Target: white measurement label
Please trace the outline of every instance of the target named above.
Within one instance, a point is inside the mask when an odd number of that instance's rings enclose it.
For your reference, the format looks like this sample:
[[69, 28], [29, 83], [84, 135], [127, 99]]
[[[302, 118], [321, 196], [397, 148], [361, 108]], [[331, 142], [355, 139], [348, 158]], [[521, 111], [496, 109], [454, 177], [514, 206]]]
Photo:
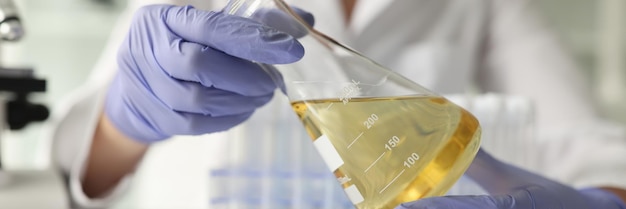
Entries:
[[346, 175], [345, 176], [337, 178], [337, 179], [340, 184], [344, 184], [347, 183], [352, 180], [351, 178]]
[[357, 95], [361, 89], [359, 85], [360, 83], [359, 81], [351, 80], [353, 82], [343, 88], [342, 91], [341, 95], [339, 99], [345, 106], [351, 100], [353, 96]]
[[326, 135], [323, 135], [314, 141], [314, 145], [327, 165], [330, 171], [333, 172], [337, 169], [344, 164], [344, 162], [339, 154], [330, 141]]
[[398, 146], [400, 144], [398, 144], [400, 140], [399, 137], [395, 136], [394, 136], [390, 138], [385, 145], [385, 148], [388, 150], [392, 150], [392, 148], [394, 148]]
[[366, 128], [369, 129], [373, 127], [373, 126], [379, 118], [376, 114], [371, 114], [363, 123]]
[[351, 202], [356, 205], [364, 201], [364, 199], [362, 195], [358, 189], [355, 185], [352, 185], [348, 187], [344, 189], [344, 190], [348, 197]]
[[417, 153], [412, 153], [404, 162], [404, 166], [408, 168], [412, 168], [410, 167], [413, 166], [420, 157]]

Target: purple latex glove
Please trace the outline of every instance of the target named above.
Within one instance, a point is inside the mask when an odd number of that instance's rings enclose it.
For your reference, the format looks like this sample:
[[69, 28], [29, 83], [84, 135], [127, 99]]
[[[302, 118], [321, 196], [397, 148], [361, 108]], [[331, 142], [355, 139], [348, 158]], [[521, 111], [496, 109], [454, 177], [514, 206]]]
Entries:
[[581, 190], [577, 190], [521, 169], [499, 161], [481, 150], [466, 173], [470, 177], [479, 184], [493, 196], [452, 196], [428, 198], [399, 205], [396, 209], [626, 209], [623, 201], [613, 194], [603, 190], [593, 188]]
[[[190, 6], [153, 5], [144, 7], [137, 11], [127, 36], [118, 53], [118, 64], [119, 70], [108, 92], [105, 108], [105, 112], [116, 128], [126, 135], [140, 142], [147, 143], [159, 141], [175, 135], [196, 135], [226, 130], [242, 122], [251, 116], [255, 109], [269, 102], [277, 86], [271, 77], [280, 77], [277, 71], [269, 68], [267, 73], [252, 61], [269, 64], [281, 64], [294, 62], [303, 57], [304, 48], [293, 36], [253, 20], [218, 12], [197, 10]], [[310, 13], [307, 18], [312, 19]]]

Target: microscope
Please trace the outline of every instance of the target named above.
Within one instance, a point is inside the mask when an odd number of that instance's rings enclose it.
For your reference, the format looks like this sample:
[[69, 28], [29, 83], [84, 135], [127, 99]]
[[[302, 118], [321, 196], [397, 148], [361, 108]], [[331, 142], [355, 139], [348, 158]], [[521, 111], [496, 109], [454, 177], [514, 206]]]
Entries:
[[[2, 149], [0, 149], [0, 208], [55, 208], [64, 209], [69, 208], [69, 201], [62, 177], [59, 173], [53, 170], [11, 170], [2, 165]], [[0, 148], [2, 148], [2, 136], [5, 130], [20, 130], [30, 123], [46, 120], [49, 114], [48, 108], [44, 105], [31, 103], [28, 98], [28, 94], [46, 92], [46, 81], [35, 76], [33, 69], [27, 68], [13, 68], [2, 66], [0, 62]], [[0, 42], [16, 42], [25, 34], [16, 8], [11, 0], [0, 0]]]

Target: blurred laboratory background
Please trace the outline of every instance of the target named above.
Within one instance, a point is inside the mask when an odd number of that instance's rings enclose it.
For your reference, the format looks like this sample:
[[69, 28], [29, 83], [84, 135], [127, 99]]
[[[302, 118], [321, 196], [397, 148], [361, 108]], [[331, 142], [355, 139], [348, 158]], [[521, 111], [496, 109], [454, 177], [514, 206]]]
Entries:
[[[35, 100], [42, 101], [52, 108], [71, 91], [79, 86], [89, 73], [96, 61], [120, 12], [126, 7], [126, 0], [16, 0], [17, 6], [21, 13], [26, 29], [26, 35], [21, 41], [14, 43], [2, 43], [0, 47], [0, 64], [7, 66], [29, 66], [34, 68], [38, 76], [48, 81], [48, 88], [45, 94], [37, 95]], [[603, 116], [626, 124], [626, 26], [623, 21], [626, 17], [626, 0], [538, 0], [536, 2], [548, 25], [560, 36], [565, 47], [569, 50], [592, 83], [592, 89]], [[46, 166], [47, 160], [33, 153], [46, 149], [47, 144], [39, 141], [41, 124], [31, 124], [24, 130], [17, 132], [4, 132], [2, 154], [7, 168], [26, 168]]]
[[[45, 93], [36, 93], [30, 95], [32, 101], [45, 103], [51, 109], [66, 95], [81, 84], [90, 72], [101, 52], [111, 30], [117, 20], [119, 13], [126, 7], [126, 2], [121, 0], [15, 0], [14, 2], [19, 11], [21, 20], [25, 28], [25, 36], [17, 42], [0, 42], [0, 64], [4, 67], [29, 67], [33, 68], [37, 77], [47, 80], [47, 89]], [[23, 130], [3, 133], [3, 143], [7, 145], [2, 147], [1, 153], [4, 157], [5, 166], [10, 168], [33, 167], [41, 167], [46, 161], [39, 156], [32, 153], [46, 149], [39, 139], [41, 132], [41, 123], [31, 123]]]

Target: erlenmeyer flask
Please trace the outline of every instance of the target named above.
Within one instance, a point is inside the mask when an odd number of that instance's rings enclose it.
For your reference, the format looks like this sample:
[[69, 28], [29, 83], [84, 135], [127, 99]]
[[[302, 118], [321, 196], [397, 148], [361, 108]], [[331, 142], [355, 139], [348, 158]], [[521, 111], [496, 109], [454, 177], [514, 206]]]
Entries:
[[480, 128], [477, 120], [470, 113], [442, 97], [383, 67], [355, 51], [337, 42], [312, 28], [282, 0], [230, 0], [224, 12], [257, 20], [298, 37], [305, 49], [305, 57], [297, 63], [275, 66], [282, 74], [287, 94], [294, 110], [300, 118], [329, 169], [343, 187], [348, 197], [357, 208], [392, 208], [402, 203], [430, 196], [443, 195], [466, 170], [479, 148]]

